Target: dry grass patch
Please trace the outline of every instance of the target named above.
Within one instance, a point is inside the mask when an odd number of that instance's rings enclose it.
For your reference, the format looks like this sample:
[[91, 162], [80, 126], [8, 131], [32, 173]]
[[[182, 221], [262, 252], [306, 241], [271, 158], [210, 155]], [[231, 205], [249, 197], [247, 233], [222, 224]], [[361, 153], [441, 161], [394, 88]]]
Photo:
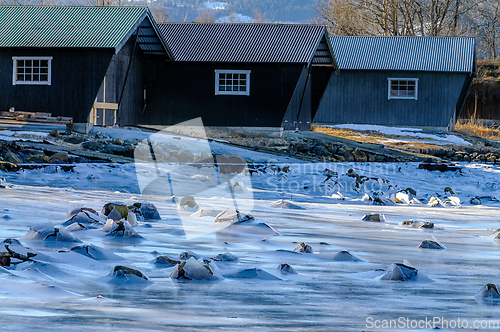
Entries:
[[497, 128], [488, 126], [481, 120], [476, 119], [473, 117], [465, 121], [459, 121], [456, 123], [455, 130], [456, 132], [471, 136], [475, 136], [487, 139], [491, 139], [495, 140], [500, 141], [500, 130]]
[[[386, 146], [403, 150], [418, 152], [422, 149], [428, 149], [432, 148], [437, 149], [442, 148], [441, 146], [427, 142], [422, 142], [413, 136], [389, 135], [383, 134], [379, 132], [371, 130], [365, 131], [356, 131], [349, 129], [327, 127], [317, 126], [313, 126], [312, 131], [318, 132], [332, 136], [344, 138], [360, 142], [375, 144], [382, 144]], [[426, 141], [431, 140], [427, 138]]]

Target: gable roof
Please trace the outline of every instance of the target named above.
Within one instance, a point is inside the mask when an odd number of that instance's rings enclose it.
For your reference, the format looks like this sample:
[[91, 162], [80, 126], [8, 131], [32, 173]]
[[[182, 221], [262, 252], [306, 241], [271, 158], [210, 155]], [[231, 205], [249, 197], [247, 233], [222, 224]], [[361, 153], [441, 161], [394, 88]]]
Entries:
[[[254, 23], [240, 24], [206, 24], [184, 23], [175, 23], [171, 24], [160, 24], [159, 28], [167, 44], [172, 51], [176, 61], [201, 62], [235, 62], [264, 63], [311, 63], [321, 41], [327, 34], [324, 26], [312, 25], [282, 24], [258, 24]], [[336, 68], [335, 59], [328, 43], [328, 62]]]
[[0, 47], [66, 48], [112, 48], [117, 53], [130, 37], [139, 29], [138, 44], [146, 54], [171, 54], [160, 36], [155, 22], [147, 7], [124, 7], [60, 6], [0, 6]]
[[337, 59], [340, 70], [390, 70], [413, 71], [460, 72], [475, 73], [475, 39], [471, 37], [391, 37], [387, 36], [381, 37], [351, 36], [331, 36], [331, 42], [332, 48]]

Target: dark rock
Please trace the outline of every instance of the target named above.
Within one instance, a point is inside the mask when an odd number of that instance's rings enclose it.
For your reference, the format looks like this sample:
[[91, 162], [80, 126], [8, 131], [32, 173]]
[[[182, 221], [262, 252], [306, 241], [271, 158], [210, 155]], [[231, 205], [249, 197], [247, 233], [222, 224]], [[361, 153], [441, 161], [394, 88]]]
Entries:
[[301, 242], [295, 247], [294, 252], [307, 253], [312, 253], [314, 252], [312, 247], [303, 242]]
[[312, 153], [319, 157], [329, 157], [329, 158], [333, 157], [333, 154], [329, 151], [324, 146], [320, 145], [317, 145], [312, 148]]
[[105, 146], [104, 146], [102, 150], [103, 153], [118, 155], [123, 155], [124, 151], [125, 151], [125, 147], [123, 146], [113, 144], [109, 144]]
[[59, 160], [65, 162], [63, 163], [67, 163], [68, 161], [68, 154], [65, 152], [58, 152], [54, 154], [50, 157], [51, 162], [52, 161], [55, 160]]
[[380, 222], [384, 222], [385, 220], [385, 216], [382, 214], [370, 213], [372, 214], [367, 214], [363, 216], [362, 220], [365, 221]]
[[55, 129], [50, 132], [50, 136], [54, 137], [58, 137], [60, 136], [60, 132], [57, 130]]
[[344, 150], [340, 152], [342, 153], [341, 154], [344, 158], [346, 162], [353, 162], [355, 159], [352, 153], [348, 151]]
[[10, 151], [9, 151], [5, 154], [4, 159], [4, 160], [10, 163], [17, 164], [23, 163], [17, 154]]
[[134, 158], [134, 153], [135, 149], [133, 145], [125, 145], [124, 148], [123, 152], [123, 156], [131, 158]]
[[348, 261], [357, 262], [361, 260], [349, 252], [344, 250], [335, 254], [332, 258], [333, 261]]
[[85, 138], [81, 136], [68, 136], [63, 138], [64, 141], [71, 144], [80, 144], [84, 142], [85, 142]]
[[218, 256], [213, 257], [214, 262], [215, 261], [220, 261], [233, 262], [238, 260], [238, 257], [228, 252], [217, 255]]
[[125, 144], [125, 140], [122, 138], [117, 138], [113, 140], [113, 142], [115, 145], [119, 145], [121, 146]]
[[101, 150], [103, 147], [103, 143], [98, 141], [87, 141], [83, 143], [82, 142], [82, 147], [86, 149], [97, 151], [97, 150]]
[[54, 159], [50, 161], [50, 164], [65, 164], [67, 163], [62, 160], [56, 159]]
[[155, 261], [155, 264], [158, 264], [170, 266], [174, 266], [181, 263], [182, 262], [169, 258], [171, 257], [165, 256], [158, 256]]
[[128, 215], [129, 215], [130, 211], [127, 205], [119, 203], [108, 203], [103, 206], [102, 213], [109, 218], [114, 220], [116, 221], [122, 219], [122, 218], [127, 219]]
[[29, 149], [22, 149], [17, 152], [22, 153], [29, 156], [32, 155], [45, 155], [44, 151], [43, 150]]
[[366, 162], [368, 159], [366, 155], [363, 151], [359, 150], [355, 150], [353, 153], [354, 158], [356, 162]]
[[47, 156], [43, 154], [36, 154], [32, 155], [27, 158], [27, 162], [32, 163], [48, 163], [50, 162], [50, 158]]
[[290, 274], [297, 274], [293, 268], [288, 264], [280, 264], [277, 269], [279, 273]]
[[161, 220], [161, 218], [156, 206], [150, 203], [145, 203], [137, 202], [132, 205], [128, 207], [130, 211], [136, 214], [138, 220]]
[[75, 158], [75, 162], [78, 163], [87, 163], [90, 161], [87, 158], [78, 156], [78, 157]]
[[417, 276], [418, 270], [410, 266], [400, 263], [396, 263], [391, 265], [383, 275], [379, 278], [380, 280], [401, 281], [408, 281]]
[[418, 248], [425, 249], [436, 249], [440, 250], [441, 249], [445, 249], [439, 242], [430, 240], [425, 240], [423, 241], [422, 241], [418, 247]]
[[235, 155], [216, 155], [216, 162], [218, 167], [221, 174], [242, 173], [246, 167], [246, 161], [240, 157]]
[[122, 276], [133, 275], [140, 278], [145, 280], [149, 280], [145, 275], [138, 270], [123, 266], [119, 265], [117, 265], [110, 274], [110, 276]]

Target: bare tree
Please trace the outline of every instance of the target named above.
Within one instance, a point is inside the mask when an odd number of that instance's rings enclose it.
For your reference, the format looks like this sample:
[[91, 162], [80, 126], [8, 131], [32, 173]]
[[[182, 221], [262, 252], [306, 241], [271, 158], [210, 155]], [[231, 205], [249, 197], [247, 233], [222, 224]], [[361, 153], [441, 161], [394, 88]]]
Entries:
[[479, 5], [476, 10], [476, 15], [475, 19], [476, 25], [477, 36], [480, 42], [480, 51], [482, 51], [483, 55], [494, 61], [498, 56], [498, 40], [500, 37], [500, 0], [494, 0], [492, 1], [486, 2]]
[[314, 11], [315, 18], [313, 22], [319, 24], [325, 25], [331, 34], [346, 35], [363, 35], [372, 33], [365, 16], [366, 12], [361, 3], [355, 1], [341, 0], [327, 0], [322, 2], [318, 2]]
[[196, 17], [195, 22], [198, 23], [204, 23], [206, 24], [215, 22], [215, 18], [211, 10], [207, 9], [203, 9], [200, 14]]
[[156, 23], [161, 24], [170, 22], [170, 17], [168, 12], [166, 8], [162, 6], [158, 5], [151, 7], [150, 10]]

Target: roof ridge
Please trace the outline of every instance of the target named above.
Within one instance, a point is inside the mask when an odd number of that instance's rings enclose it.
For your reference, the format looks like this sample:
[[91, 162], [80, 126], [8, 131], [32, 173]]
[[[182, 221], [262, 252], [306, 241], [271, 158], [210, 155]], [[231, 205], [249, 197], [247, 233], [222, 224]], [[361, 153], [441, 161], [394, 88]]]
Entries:
[[196, 25], [203, 26], [203, 25], [207, 26], [216, 25], [226, 26], [251, 25], [274, 26], [305, 26], [324, 27], [324, 25], [318, 24], [295, 23], [265, 23], [259, 22], [251, 23], [253, 22], [241, 23], [207, 23], [185, 22], [171, 22], [167, 23], [162, 23], [157, 25], [191, 25], [195, 26]]
[[456, 39], [463, 38], [461, 39], [470, 38], [476, 38], [472, 36], [384, 36], [358, 35], [354, 36], [348, 35], [329, 35], [329, 37], [334, 38], [366, 38], [393, 39], [395, 38], [400, 39], [404, 38], [411, 39]]

